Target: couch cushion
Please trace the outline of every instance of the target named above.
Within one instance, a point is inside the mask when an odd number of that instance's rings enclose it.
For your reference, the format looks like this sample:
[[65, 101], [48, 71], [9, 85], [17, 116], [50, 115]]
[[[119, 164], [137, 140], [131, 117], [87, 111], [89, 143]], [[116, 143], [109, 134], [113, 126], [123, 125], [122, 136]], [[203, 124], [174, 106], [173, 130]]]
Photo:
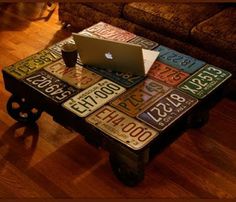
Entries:
[[224, 10], [205, 21], [199, 24], [195, 27], [193, 28], [192, 33], [191, 31], [192, 36], [196, 42], [207, 49], [219, 54], [223, 54], [224, 56], [225, 57], [235, 62], [236, 62], [236, 7], [225, 8]]
[[82, 3], [88, 6], [104, 13], [114, 17], [119, 17], [121, 16], [124, 3], [98, 3], [91, 2], [87, 3]]
[[189, 36], [191, 29], [198, 23], [204, 20], [218, 12], [223, 8], [220, 4], [194, 4], [172, 3], [167, 3], [133, 2], [135, 3], [130, 3], [124, 6], [124, 17], [133, 22], [156, 31], [171, 35], [176, 37], [176, 36], [184, 38]]

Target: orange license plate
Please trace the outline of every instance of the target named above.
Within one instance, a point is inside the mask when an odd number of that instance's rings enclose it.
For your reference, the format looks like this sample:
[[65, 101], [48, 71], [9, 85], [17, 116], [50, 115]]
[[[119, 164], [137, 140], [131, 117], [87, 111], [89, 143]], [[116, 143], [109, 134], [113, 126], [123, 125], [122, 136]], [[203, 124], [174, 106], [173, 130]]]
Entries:
[[145, 124], [135, 119], [130, 117], [119, 111], [109, 106], [104, 106], [104, 107], [100, 109], [88, 117], [87, 116], [86, 121], [94, 126], [100, 130], [107, 135], [119, 141], [129, 147], [135, 150], [139, 150], [145, 146], [152, 140], [156, 137], [158, 136], [158, 132], [153, 129]]
[[84, 68], [78, 64], [76, 64], [76, 66], [72, 68], [66, 67], [63, 61], [64, 60], [61, 60], [57, 62], [52, 64], [52, 65], [45, 67], [45, 70], [51, 73], [60, 79], [79, 89], [85, 89], [99, 81], [102, 77], [99, 75], [85, 68]]
[[156, 61], [155, 61], [150, 70], [148, 74], [149, 77], [159, 80], [167, 84], [172, 86], [176, 86], [184, 80], [189, 76], [189, 74], [184, 72], [180, 70], [169, 66], [160, 62]]
[[170, 87], [168, 87], [158, 82], [148, 78], [149, 79], [146, 79], [142, 82], [126, 92], [113, 101], [112, 100], [111, 105], [132, 117], [135, 117], [142, 109], [153, 101], [156, 100], [161, 97], [167, 92], [169, 91]]

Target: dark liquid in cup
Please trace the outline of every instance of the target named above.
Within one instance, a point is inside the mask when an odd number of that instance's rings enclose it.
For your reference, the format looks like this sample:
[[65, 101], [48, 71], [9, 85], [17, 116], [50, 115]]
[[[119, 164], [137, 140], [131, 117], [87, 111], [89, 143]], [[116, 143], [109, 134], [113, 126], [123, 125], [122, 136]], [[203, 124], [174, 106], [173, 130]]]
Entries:
[[77, 54], [77, 49], [76, 45], [71, 43], [66, 43], [68, 44], [64, 44], [61, 49], [62, 55], [63, 60], [64, 62], [67, 67], [75, 67], [77, 61], [77, 57], [78, 53]]

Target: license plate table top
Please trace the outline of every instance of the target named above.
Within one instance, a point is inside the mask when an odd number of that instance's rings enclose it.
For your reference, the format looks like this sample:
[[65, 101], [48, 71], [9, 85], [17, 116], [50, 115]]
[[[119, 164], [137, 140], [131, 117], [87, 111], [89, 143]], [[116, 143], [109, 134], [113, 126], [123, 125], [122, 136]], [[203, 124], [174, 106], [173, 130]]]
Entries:
[[[77, 65], [72, 68], [66, 67], [61, 57], [61, 46], [66, 43], [74, 43], [73, 38], [70, 37], [18, 62], [3, 69], [3, 75], [6, 89], [12, 93], [13, 98], [9, 100], [8, 106], [11, 106], [13, 100], [17, 101], [14, 96], [19, 97], [27, 101], [32, 105], [50, 114], [63, 125], [83, 134], [88, 142], [104, 148], [110, 153], [112, 168], [116, 176], [124, 183], [128, 185], [135, 185], [143, 179], [144, 166], [149, 160], [149, 154], [153, 149], [154, 142], [161, 141], [162, 136], [168, 140], [168, 135], [176, 132], [171, 129], [180, 123], [186, 124], [186, 120], [206, 103], [214, 94], [230, 78], [231, 74], [221, 68], [212, 65], [177, 51], [145, 38], [103, 22], [100, 22], [80, 32], [88, 36], [97, 37], [124, 42], [138, 44], [144, 48], [158, 51], [161, 53], [146, 76], [140, 76], [84, 66], [78, 56]], [[26, 118], [22, 119], [18, 111], [10, 108], [8, 113], [18, 121], [31, 122]], [[36, 96], [35, 103], [30, 103], [32, 93]], [[52, 114], [47, 108], [57, 106]]]

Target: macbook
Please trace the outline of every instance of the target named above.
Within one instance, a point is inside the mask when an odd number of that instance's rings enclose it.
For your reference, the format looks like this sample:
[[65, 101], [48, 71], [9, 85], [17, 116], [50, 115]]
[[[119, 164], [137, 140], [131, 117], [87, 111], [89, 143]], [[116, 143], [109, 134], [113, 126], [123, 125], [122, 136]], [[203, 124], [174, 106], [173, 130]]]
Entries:
[[159, 53], [158, 51], [154, 51], [143, 49], [138, 45], [120, 42], [117, 42], [105, 39], [97, 38], [89, 36], [85, 36], [81, 34], [77, 33], [73, 33], [73, 37], [78, 49], [78, 52], [81, 60], [84, 65], [92, 66], [98, 68], [107, 69], [119, 72], [131, 73], [135, 75], [139, 75], [143, 76], [147, 74], [153, 63], [156, 59]]

